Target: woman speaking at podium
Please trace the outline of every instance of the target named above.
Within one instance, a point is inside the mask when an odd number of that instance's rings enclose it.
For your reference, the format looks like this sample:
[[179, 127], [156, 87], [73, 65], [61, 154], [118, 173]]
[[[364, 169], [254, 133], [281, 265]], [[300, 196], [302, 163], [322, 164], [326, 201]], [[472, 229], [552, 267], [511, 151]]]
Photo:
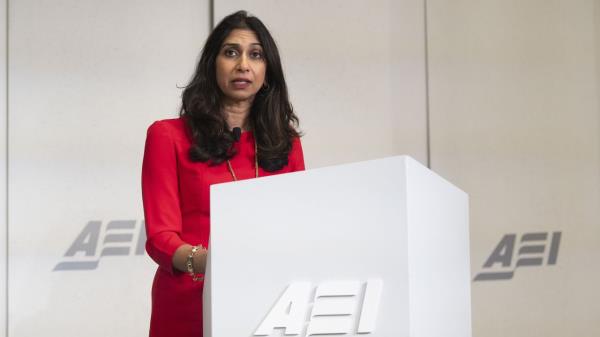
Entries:
[[[142, 190], [147, 236], [146, 251], [158, 265], [152, 288], [152, 312], [150, 326], [150, 337], [202, 337], [202, 300], [203, 280], [210, 229], [210, 204], [209, 187], [213, 184], [304, 170], [303, 154], [297, 129], [298, 120], [288, 99], [287, 89], [277, 47], [270, 33], [259, 19], [241, 11], [225, 17], [210, 34], [203, 49], [194, 76], [183, 92], [179, 118], [154, 122], [148, 129], [142, 169]], [[236, 205], [231, 205], [231, 211], [236, 212]]]

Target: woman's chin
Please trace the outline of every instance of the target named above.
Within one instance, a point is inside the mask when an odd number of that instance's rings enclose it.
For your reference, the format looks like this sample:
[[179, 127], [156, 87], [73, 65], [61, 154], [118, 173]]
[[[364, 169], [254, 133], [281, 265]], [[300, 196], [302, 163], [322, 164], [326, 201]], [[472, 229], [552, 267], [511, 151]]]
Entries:
[[237, 92], [235, 93], [230, 93], [225, 95], [225, 99], [230, 102], [235, 103], [248, 102], [252, 103], [254, 99], [255, 95], [255, 94]]

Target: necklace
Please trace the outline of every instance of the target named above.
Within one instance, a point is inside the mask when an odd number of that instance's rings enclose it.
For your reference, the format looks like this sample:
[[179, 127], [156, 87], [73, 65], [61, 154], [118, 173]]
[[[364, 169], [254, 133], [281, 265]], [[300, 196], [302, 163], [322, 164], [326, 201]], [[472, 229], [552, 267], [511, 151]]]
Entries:
[[[255, 178], [258, 178], [258, 169], [257, 150], [257, 143], [255, 138], [254, 143], [254, 147], [255, 151], [254, 158], [255, 174]], [[228, 169], [232, 177], [233, 181], [237, 181], [238, 180], [234, 170], [229, 159], [227, 159], [227, 161]]]

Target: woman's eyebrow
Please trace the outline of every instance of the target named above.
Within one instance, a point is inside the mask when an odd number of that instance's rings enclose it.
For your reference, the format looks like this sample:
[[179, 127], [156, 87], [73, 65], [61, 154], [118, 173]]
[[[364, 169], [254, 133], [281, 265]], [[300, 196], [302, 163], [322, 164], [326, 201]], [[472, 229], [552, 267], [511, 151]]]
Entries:
[[[222, 47], [222, 48], [227, 47], [234, 47], [239, 48], [240, 46], [240, 44], [236, 43], [224, 43]], [[254, 43], [251, 43], [250, 46], [258, 46], [262, 47], [262, 44], [258, 42]]]

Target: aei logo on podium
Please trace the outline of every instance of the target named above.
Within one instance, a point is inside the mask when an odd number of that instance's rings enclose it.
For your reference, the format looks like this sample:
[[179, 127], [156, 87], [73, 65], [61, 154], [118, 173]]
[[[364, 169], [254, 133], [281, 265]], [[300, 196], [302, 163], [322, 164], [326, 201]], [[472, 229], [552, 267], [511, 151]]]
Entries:
[[[383, 282], [378, 279], [370, 279], [366, 282], [354, 281], [330, 281], [321, 283], [314, 287], [308, 282], [295, 282], [291, 283], [277, 301], [256, 330], [253, 336], [270, 336], [275, 329], [284, 329], [284, 335], [308, 336], [330, 334], [371, 334], [375, 329], [376, 319], [383, 286]], [[302, 331], [306, 323], [306, 332]], [[313, 291], [315, 296], [310, 297]], [[309, 309], [312, 303], [312, 310]]]

